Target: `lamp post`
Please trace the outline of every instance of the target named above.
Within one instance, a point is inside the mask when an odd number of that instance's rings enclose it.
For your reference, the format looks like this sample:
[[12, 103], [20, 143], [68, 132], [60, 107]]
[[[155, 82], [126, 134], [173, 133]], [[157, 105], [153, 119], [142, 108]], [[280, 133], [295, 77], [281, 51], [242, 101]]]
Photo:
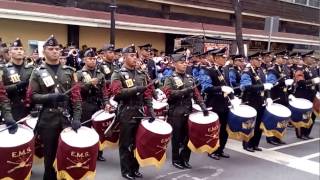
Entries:
[[111, 14], [111, 18], [110, 31], [110, 44], [114, 44], [115, 46], [115, 16], [116, 6], [117, 8], [116, 4], [116, 0], [111, 0], [111, 4], [109, 6]]

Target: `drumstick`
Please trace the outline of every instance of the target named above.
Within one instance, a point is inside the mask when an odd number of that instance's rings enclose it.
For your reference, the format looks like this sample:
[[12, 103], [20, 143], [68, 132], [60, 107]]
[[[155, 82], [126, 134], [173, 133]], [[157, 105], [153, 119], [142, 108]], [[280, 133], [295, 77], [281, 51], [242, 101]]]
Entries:
[[9, 129], [14, 126], [27, 120], [27, 118], [24, 118], [16, 122], [15, 123], [15, 124], [8, 126], [5, 128], [1, 130], [0, 129], [0, 133]]
[[[89, 119], [81, 123], [81, 125], [85, 124], [93, 120], [93, 118], [92, 118], [90, 119]], [[105, 112], [103, 109], [102, 111], [95, 115], [95, 117], [103, 113], [104, 112]]]
[[104, 135], [106, 135], [112, 127], [115, 122], [116, 116], [115, 116], [112, 121], [110, 125], [108, 127], [104, 132]]

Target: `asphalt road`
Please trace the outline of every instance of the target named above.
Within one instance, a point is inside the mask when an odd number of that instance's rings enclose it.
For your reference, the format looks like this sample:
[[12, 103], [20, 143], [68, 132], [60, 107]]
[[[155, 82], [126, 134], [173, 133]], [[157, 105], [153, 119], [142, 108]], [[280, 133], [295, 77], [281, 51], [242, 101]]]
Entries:
[[[295, 137], [294, 129], [288, 127], [287, 134], [283, 140], [288, 144], [280, 146], [274, 146], [266, 143], [265, 137], [262, 137], [261, 142], [262, 152], [251, 153], [243, 150], [240, 141], [228, 140], [226, 152], [231, 155], [231, 159], [222, 159], [218, 161], [211, 159], [205, 154], [198, 154], [192, 153], [190, 163], [194, 167], [190, 170], [183, 170], [175, 169], [171, 164], [171, 147], [168, 147], [167, 160], [164, 166], [159, 170], [153, 167], [140, 168], [145, 180], [176, 180], [180, 179], [187, 180], [208, 180], [212, 179], [229, 180], [252, 180], [261, 179], [284, 180], [319, 180], [320, 169], [319, 165], [320, 139], [320, 121], [317, 120], [312, 132], [314, 139], [305, 141], [300, 140]], [[105, 162], [98, 162], [96, 180], [102, 180], [110, 179], [115, 180], [122, 179], [120, 172], [119, 156], [117, 148], [113, 150], [107, 149], [104, 152], [104, 157], [108, 160]], [[43, 170], [42, 165], [33, 165], [32, 180], [38, 180], [42, 179]]]

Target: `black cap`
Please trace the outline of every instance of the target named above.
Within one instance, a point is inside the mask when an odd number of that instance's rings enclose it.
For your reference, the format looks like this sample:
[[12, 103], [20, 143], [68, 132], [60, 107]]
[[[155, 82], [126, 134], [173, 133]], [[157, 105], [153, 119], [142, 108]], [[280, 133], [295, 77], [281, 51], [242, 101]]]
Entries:
[[158, 49], [154, 48], [151, 48], [151, 52], [152, 51], [156, 53], [159, 52]]
[[187, 49], [183, 47], [179, 48], [175, 50], [174, 50], [173, 54], [182, 54], [180, 53], [184, 54]]
[[151, 50], [152, 45], [148, 43], [149, 44], [145, 44], [137, 47], [139, 47], [139, 48], [147, 51], [151, 51], [152, 49]]
[[84, 54], [84, 57], [95, 57], [96, 55], [96, 54], [92, 48], [90, 48], [86, 50]]
[[287, 50], [285, 50], [275, 53], [275, 56], [288, 56], [288, 54], [289, 54]]
[[301, 58], [301, 52], [292, 52], [292, 54], [291, 52], [289, 56], [292, 58]]
[[304, 57], [302, 58], [307, 57], [313, 57], [314, 59], [313, 52], [314, 54], [314, 50], [311, 50], [311, 51], [304, 53], [300, 56]]
[[122, 53], [136, 53], [135, 45], [134, 44], [130, 44], [132, 45], [126, 47], [122, 49]]
[[69, 52], [67, 49], [65, 49], [61, 51], [60, 56], [63, 57], [67, 57]]
[[174, 62], [182, 61], [186, 61], [186, 55], [182, 54], [172, 54], [171, 56]]
[[239, 54], [240, 55], [232, 55], [230, 56], [233, 61], [239, 60], [244, 58], [244, 56], [243, 56]]
[[12, 43], [11, 43], [10, 47], [23, 47], [21, 40], [18, 38]]
[[225, 47], [221, 49], [216, 49], [211, 51], [210, 54], [214, 55], [215, 56], [224, 56], [226, 51], [227, 51], [227, 47]]
[[55, 35], [51, 35], [46, 41], [43, 46], [43, 47], [52, 46], [59, 46], [59, 44], [55, 37], [53, 36]]
[[118, 53], [122, 52], [123, 48], [118, 48], [113, 51], [117, 53]]
[[115, 47], [114, 44], [105, 44], [102, 49], [104, 51], [114, 51]]
[[271, 55], [272, 51], [263, 51], [265, 52], [261, 52], [261, 56], [267, 56]]
[[257, 52], [252, 54], [247, 57], [251, 60], [252, 59], [256, 59], [260, 60], [261, 56], [261, 52], [259, 51]]
[[0, 43], [0, 47], [5, 48], [7, 48], [7, 44], [5, 43]]

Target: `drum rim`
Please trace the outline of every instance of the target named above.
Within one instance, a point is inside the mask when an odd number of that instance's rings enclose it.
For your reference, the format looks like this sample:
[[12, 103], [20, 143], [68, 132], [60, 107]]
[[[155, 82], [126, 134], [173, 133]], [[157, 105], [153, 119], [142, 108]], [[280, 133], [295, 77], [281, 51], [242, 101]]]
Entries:
[[253, 116], [243, 116], [243, 114], [239, 114], [239, 112], [238, 110], [237, 112], [235, 108], [231, 108], [230, 111], [231, 112], [236, 115], [240, 117], [247, 118], [252, 118], [257, 116], [257, 112], [256, 109], [255, 109], [252, 107], [248, 105], [242, 104], [238, 106], [240, 107], [244, 107], [252, 110], [253, 111], [255, 115]]
[[[29, 142], [34, 138], [34, 134], [32, 129], [27, 126], [22, 124], [18, 124], [18, 131], [14, 134], [11, 135], [11, 137], [19, 135], [20, 134], [16, 134], [19, 133], [19, 128], [20, 130], [23, 129], [31, 134], [32, 136], [29, 137], [31, 138], [28, 137], [27, 141], [26, 141], [22, 143], [9, 146], [3, 146], [3, 143], [0, 143], [0, 148], [10, 148], [20, 146], [25, 144]], [[7, 126], [5, 125], [0, 125], [0, 129], [2, 129], [2, 127], [4, 128]], [[6, 139], [4, 138], [0, 138], [0, 142], [1, 140], [2, 139]], [[8, 132], [8, 130], [7, 130], [3, 132]], [[16, 142], [15, 140], [14, 142]]]
[[[303, 98], [295, 98], [295, 100], [291, 101], [289, 101], [289, 105], [294, 108], [299, 109], [305, 110], [312, 109], [313, 105], [313, 104], [310, 100]], [[295, 101], [299, 101], [308, 103], [310, 107], [306, 108], [297, 107], [296, 105], [301, 104], [299, 103], [295, 104], [291, 104]]]
[[[70, 132], [76, 133], [76, 132], [71, 129], [71, 127], [68, 127], [64, 129], [63, 130], [60, 134], [60, 139], [66, 144], [73, 147], [80, 148], [85, 148], [90, 147], [98, 143], [99, 141], [99, 135], [93, 128], [89, 128], [85, 126], [81, 126], [81, 128], [77, 130], [79, 131], [77, 132], [78, 134], [80, 130], [86, 129], [92, 132], [93, 134], [94, 132], [95, 139], [91, 138], [89, 142], [91, 143], [89, 145], [87, 144], [84, 146], [75, 145], [73, 144], [75, 142], [74, 139], [70, 141], [71, 140], [67, 141], [65, 139], [65, 133], [69, 133]], [[70, 142], [71, 142], [73, 143], [69, 143]]]
[[[266, 110], [270, 113], [278, 117], [286, 118], [291, 117], [292, 113], [290, 109], [287, 107], [281, 104], [277, 103], [273, 103], [269, 106], [266, 106]], [[269, 108], [270, 107], [272, 106], [276, 106], [281, 107], [284, 109], [286, 109], [287, 113], [288, 112], [290, 113], [286, 116], [285, 116], [282, 114], [278, 115], [280, 114], [275, 114], [270, 111]]]
[[146, 129], [151, 132], [156, 134], [163, 135], [171, 134], [173, 130], [172, 126], [167, 122], [163, 120], [157, 118], [156, 120], [155, 118], [155, 121], [160, 122], [163, 124], [165, 124], [168, 128], [169, 126], [169, 129], [170, 131], [166, 133], [163, 133], [155, 132], [151, 130], [149, 129], [151, 128], [147, 128], [144, 124], [151, 124], [153, 123], [149, 123], [148, 120], [149, 119], [142, 119], [141, 121], [141, 125]]
[[[192, 122], [198, 124], [203, 124], [203, 125], [215, 122], [219, 120], [219, 117], [217, 113], [209, 111], [209, 115], [208, 117], [204, 117], [203, 114], [203, 112], [194, 112], [190, 114], [188, 119]], [[209, 118], [210, 114], [211, 115], [214, 117], [216, 117], [215, 120], [208, 122], [205, 123], [197, 121], [192, 120], [191, 118], [197, 115], [199, 115], [197, 114], [202, 115], [201, 120], [203, 120], [203, 118]]]
[[[99, 122], [113, 118], [116, 116], [115, 113], [110, 113], [106, 111], [103, 110], [103, 113], [99, 114], [98, 113], [102, 111], [100, 110], [96, 112], [92, 117], [92, 121]], [[101, 119], [97, 119], [98, 116], [101, 116], [105, 114], [109, 114], [110, 116], [111, 117]]]

